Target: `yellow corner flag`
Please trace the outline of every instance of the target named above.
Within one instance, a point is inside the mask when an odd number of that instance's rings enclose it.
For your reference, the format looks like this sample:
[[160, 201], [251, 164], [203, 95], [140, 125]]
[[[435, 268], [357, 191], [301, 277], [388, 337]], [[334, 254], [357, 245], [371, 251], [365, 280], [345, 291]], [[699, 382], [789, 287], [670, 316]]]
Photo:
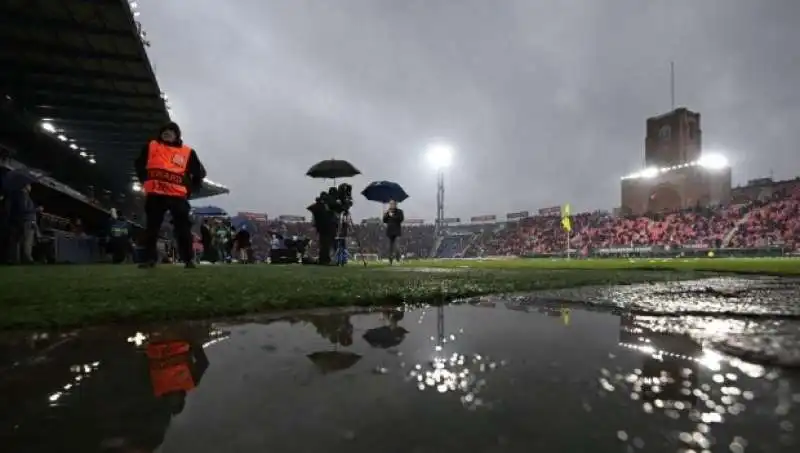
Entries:
[[562, 208], [562, 217], [561, 224], [564, 230], [571, 233], [572, 227], [571, 229], [570, 210], [570, 204], [565, 204]]

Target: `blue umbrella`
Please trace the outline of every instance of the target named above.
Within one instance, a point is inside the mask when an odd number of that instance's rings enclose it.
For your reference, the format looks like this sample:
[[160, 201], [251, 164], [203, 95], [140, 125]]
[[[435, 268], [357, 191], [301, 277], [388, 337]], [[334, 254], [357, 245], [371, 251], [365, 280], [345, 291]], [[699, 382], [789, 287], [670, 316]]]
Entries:
[[192, 215], [199, 217], [227, 217], [228, 215], [226, 211], [218, 207], [212, 206], [207, 206], [203, 207], [197, 207], [192, 210]]
[[236, 216], [232, 218], [231, 219], [231, 223], [234, 228], [239, 229], [248, 229], [247, 227], [249, 223], [248, 219], [240, 216]]
[[371, 201], [386, 203], [393, 200], [400, 203], [410, 197], [399, 184], [389, 181], [378, 181], [370, 183], [361, 193], [364, 197]]

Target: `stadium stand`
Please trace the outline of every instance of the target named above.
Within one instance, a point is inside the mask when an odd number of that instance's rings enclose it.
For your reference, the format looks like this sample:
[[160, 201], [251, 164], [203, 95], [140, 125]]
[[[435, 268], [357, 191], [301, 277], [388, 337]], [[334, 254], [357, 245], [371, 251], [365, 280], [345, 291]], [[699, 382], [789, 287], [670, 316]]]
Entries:
[[[65, 219], [47, 225], [54, 236], [56, 260], [71, 262], [95, 261], [103, 256], [98, 238], [106, 233], [112, 207], [127, 214], [133, 221], [140, 217], [142, 202], [133, 173], [132, 160], [156, 129], [170, 118], [165, 96], [160, 89], [145, 50], [149, 44], [132, 8], [136, 4], [121, 0], [87, 2], [80, 0], [61, 0], [50, 2], [3, 2], [0, 6], [0, 64], [4, 68], [0, 73], [0, 179], [9, 171], [26, 171], [34, 182], [30, 198], [51, 218]], [[192, 195], [197, 198], [226, 193], [227, 189], [208, 180], [202, 190]], [[74, 229], [80, 223], [81, 237], [58, 228]], [[73, 252], [90, 246], [92, 251], [76, 256]]]
[[[630, 251], [635, 248], [652, 247], [673, 254], [694, 250], [703, 251], [722, 250], [764, 253], [768, 249], [781, 254], [796, 253], [800, 247], [800, 179], [776, 182], [762, 179], [734, 189], [734, 202], [727, 206], [694, 209], [643, 216], [618, 216], [605, 212], [579, 213], [571, 217], [573, 228], [570, 237], [570, 246], [575, 256], [590, 256], [607, 251]], [[433, 225], [406, 226], [399, 248], [408, 257], [428, 257], [434, 247], [438, 258], [467, 258], [497, 256], [534, 256], [563, 255], [566, 251], [566, 238], [559, 215], [540, 215], [491, 224], [447, 225], [441, 238], [435, 238]], [[359, 241], [364, 253], [386, 257], [387, 245], [381, 224], [364, 222], [356, 227], [351, 245], [355, 249]], [[310, 223], [272, 220], [267, 223], [267, 230], [286, 235], [314, 238], [315, 233]], [[260, 241], [260, 246], [267, 247], [269, 241]]]

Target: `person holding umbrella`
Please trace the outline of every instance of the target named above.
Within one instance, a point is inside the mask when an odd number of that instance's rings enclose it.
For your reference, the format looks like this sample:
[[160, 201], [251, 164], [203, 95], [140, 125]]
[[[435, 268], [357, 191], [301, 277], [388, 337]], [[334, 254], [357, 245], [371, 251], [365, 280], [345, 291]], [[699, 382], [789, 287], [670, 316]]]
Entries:
[[403, 210], [397, 207], [397, 202], [394, 200], [390, 200], [389, 207], [385, 212], [383, 216], [383, 223], [386, 224], [386, 234], [389, 240], [389, 261], [390, 265], [393, 264], [393, 260], [399, 260], [399, 252], [397, 251], [396, 244], [397, 239], [402, 235], [402, 224], [404, 220], [404, 215]]
[[[342, 214], [349, 212], [350, 206], [342, 206], [342, 186], [332, 187], [326, 192], [322, 192], [312, 205], [306, 208], [312, 213], [314, 226], [318, 233], [319, 245], [319, 256], [318, 263], [325, 265], [332, 263], [330, 253], [334, 245]], [[332, 179], [335, 183], [336, 179], [353, 177], [362, 174], [356, 167], [346, 160], [336, 159], [328, 159], [316, 163], [306, 172], [307, 176], [317, 179]]]
[[400, 185], [394, 182], [386, 181], [379, 181], [371, 183], [361, 192], [368, 200], [383, 203], [388, 203], [390, 207], [383, 213], [383, 222], [386, 226], [386, 234], [389, 240], [389, 258], [390, 266], [395, 260], [399, 260], [399, 254], [396, 247], [396, 241], [402, 234], [402, 224], [404, 221], [404, 215], [403, 210], [397, 207], [397, 203], [406, 200], [409, 196]]

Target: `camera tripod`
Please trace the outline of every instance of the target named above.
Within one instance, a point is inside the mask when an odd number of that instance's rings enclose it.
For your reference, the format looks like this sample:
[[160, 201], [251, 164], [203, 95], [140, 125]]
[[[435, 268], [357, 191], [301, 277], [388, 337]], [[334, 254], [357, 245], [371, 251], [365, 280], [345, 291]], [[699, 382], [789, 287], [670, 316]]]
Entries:
[[[339, 218], [339, 225], [338, 232], [341, 233], [344, 229], [345, 226], [349, 227], [349, 232], [352, 232], [358, 248], [358, 252], [361, 256], [364, 267], [368, 266], [367, 265], [360, 239], [358, 237], [355, 233], [355, 226], [348, 212], [343, 212]], [[343, 266], [346, 261], [348, 252], [347, 247], [347, 235], [337, 235], [336, 241], [335, 254], [334, 255], [337, 265]]]

